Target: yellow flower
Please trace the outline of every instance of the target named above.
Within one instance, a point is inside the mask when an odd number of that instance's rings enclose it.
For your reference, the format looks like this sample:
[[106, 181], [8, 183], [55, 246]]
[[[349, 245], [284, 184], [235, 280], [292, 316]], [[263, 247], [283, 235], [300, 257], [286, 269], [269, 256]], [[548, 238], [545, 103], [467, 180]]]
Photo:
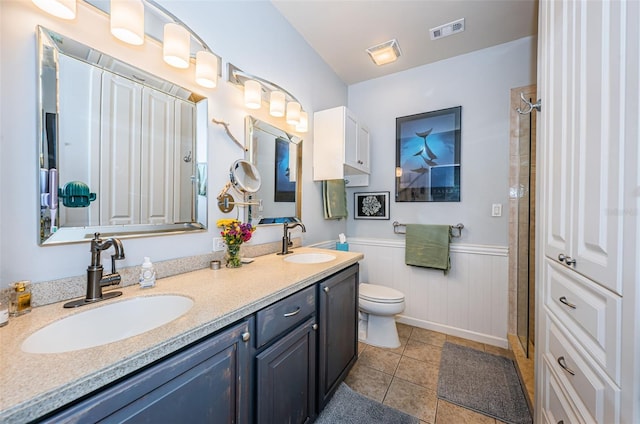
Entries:
[[225, 219], [219, 219], [217, 222], [216, 226], [219, 227], [226, 227], [239, 222], [237, 219], [231, 219], [227, 218]]

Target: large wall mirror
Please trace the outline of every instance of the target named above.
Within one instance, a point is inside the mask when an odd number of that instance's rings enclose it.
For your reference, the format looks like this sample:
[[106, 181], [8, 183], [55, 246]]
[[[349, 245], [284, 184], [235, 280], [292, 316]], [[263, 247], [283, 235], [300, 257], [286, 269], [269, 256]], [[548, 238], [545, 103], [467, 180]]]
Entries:
[[262, 181], [259, 191], [248, 196], [250, 201], [256, 201], [258, 205], [252, 205], [246, 208], [246, 221], [256, 225], [279, 224], [301, 220], [302, 170], [302, 139], [270, 124], [248, 115], [245, 122], [245, 135], [247, 150], [245, 159], [249, 161], [258, 168]]
[[39, 26], [39, 74], [40, 138], [38, 142], [39, 187], [39, 242], [43, 245], [84, 241], [92, 238], [95, 231], [108, 236], [126, 237], [181, 232], [207, 229], [207, 100], [201, 96], [104, 54], [67, 37]]

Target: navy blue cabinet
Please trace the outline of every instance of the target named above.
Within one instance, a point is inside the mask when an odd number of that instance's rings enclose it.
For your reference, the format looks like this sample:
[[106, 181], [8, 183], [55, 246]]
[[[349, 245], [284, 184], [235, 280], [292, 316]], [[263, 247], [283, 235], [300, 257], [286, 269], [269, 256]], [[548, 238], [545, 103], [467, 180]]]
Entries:
[[358, 340], [357, 336], [358, 328], [358, 302], [359, 266], [356, 264], [318, 283], [318, 322], [319, 326], [318, 357], [318, 407], [320, 411], [331, 398], [338, 386], [345, 378], [357, 359]]
[[253, 323], [251, 318], [200, 342], [121, 381], [45, 420], [48, 423], [207, 423], [249, 423], [250, 401], [250, 371], [252, 350], [248, 341]]
[[256, 423], [281, 423], [300, 424], [310, 422], [315, 415], [316, 375], [316, 330], [315, 316], [312, 317], [260, 353], [256, 357]]
[[259, 424], [299, 424], [312, 422], [330, 399], [357, 359], [358, 277], [358, 263], [265, 308], [229, 327], [85, 397], [39, 421], [47, 423], [189, 423], [243, 424], [255, 422]]

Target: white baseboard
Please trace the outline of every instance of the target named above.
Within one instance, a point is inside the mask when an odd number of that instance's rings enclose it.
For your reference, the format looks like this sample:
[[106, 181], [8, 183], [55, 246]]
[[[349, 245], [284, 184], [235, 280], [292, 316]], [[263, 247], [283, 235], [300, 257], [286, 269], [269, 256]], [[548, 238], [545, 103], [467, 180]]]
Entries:
[[503, 348], [508, 349], [508, 340], [492, 336], [441, 324], [417, 319], [401, 315], [397, 315], [396, 320], [397, 322], [410, 325], [416, 327], [438, 332], [471, 340]]

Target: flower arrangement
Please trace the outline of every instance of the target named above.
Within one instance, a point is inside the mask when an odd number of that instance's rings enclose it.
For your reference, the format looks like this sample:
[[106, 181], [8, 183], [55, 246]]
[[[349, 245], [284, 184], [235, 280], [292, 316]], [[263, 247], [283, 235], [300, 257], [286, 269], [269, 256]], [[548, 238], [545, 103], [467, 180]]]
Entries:
[[227, 252], [226, 263], [227, 267], [241, 267], [240, 250], [241, 244], [250, 240], [255, 229], [250, 223], [242, 223], [236, 219], [221, 219], [217, 221], [217, 227], [222, 228], [221, 235], [227, 247]]

